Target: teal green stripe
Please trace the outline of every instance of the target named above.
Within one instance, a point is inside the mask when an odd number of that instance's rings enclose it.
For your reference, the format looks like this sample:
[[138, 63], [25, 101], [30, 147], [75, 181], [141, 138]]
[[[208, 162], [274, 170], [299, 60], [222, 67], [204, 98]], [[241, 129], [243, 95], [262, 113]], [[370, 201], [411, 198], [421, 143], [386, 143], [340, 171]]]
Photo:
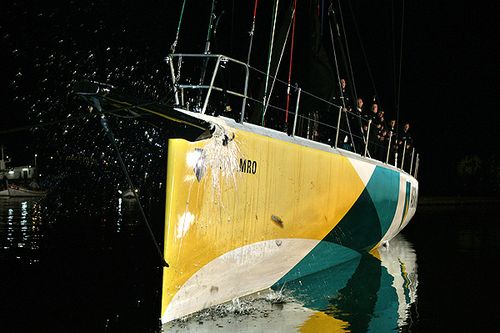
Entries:
[[366, 188], [361, 194], [358, 199], [344, 217], [330, 233], [326, 236], [324, 240], [334, 243], [359, 251], [368, 251], [379, 242], [382, 236], [377, 211]]
[[380, 281], [380, 287], [377, 293], [377, 302], [376, 302], [372, 318], [369, 324], [368, 332], [398, 332], [398, 321], [399, 315], [398, 311], [399, 305], [399, 299], [396, 290], [393, 286], [394, 278], [388, 272], [386, 268], [382, 266], [381, 268]]
[[382, 236], [386, 234], [391, 225], [395, 215], [398, 203], [400, 187], [400, 174], [399, 172], [381, 167], [376, 167], [375, 171], [366, 187], [375, 206], [379, 220]]
[[[293, 280], [288, 280], [298, 276], [292, 273], [279, 281], [279, 282], [272, 286], [272, 289], [278, 291], [283, 289], [286, 295], [291, 296], [300, 302], [306, 307], [315, 310], [322, 311], [329, 308], [330, 300], [338, 294], [339, 290], [345, 287], [355, 272], [360, 262], [361, 254], [347, 249], [349, 255], [343, 257], [346, 261], [336, 264], [330, 268], [321, 270], [315, 273], [300, 277]], [[306, 260], [296, 267], [296, 269], [307, 269], [307, 260]], [[341, 255], [343, 251], [339, 249]], [[318, 251], [316, 254], [320, 254]]]
[[[381, 287], [381, 262], [369, 254], [365, 253], [362, 257], [356, 271], [343, 289], [339, 291], [338, 295], [330, 300], [330, 311], [324, 311], [336, 318], [349, 323], [347, 330], [350, 332], [367, 332], [371, 321], [374, 316], [375, 309], [378, 298], [378, 292]], [[379, 332], [387, 332], [383, 330]]]
[[303, 277], [329, 268], [349, 261], [359, 257], [359, 253], [353, 250], [331, 242], [321, 241], [295, 266], [274, 285], [278, 286]]
[[325, 239], [359, 251], [368, 251], [378, 243], [388, 230], [393, 220], [397, 208], [399, 193], [399, 172], [381, 167], [376, 167], [365, 189], [353, 206], [339, 223]]

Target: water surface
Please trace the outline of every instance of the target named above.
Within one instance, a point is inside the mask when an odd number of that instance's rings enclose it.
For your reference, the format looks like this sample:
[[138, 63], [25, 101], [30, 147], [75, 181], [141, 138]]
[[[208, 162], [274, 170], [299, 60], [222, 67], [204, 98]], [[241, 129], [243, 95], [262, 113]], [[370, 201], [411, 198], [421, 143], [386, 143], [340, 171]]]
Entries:
[[[449, 206], [422, 206], [408, 227], [385, 248], [371, 254], [360, 255], [350, 261], [285, 285], [281, 289], [240, 300], [202, 312], [186, 320], [170, 323], [162, 328], [159, 322], [161, 273], [159, 260], [133, 200], [122, 199], [114, 195], [101, 197], [95, 194], [74, 193], [40, 199], [0, 199], [0, 314], [3, 332], [157, 332], [161, 331], [184, 332], [318, 332], [322, 331], [355, 332], [436, 332], [451, 331], [464, 332], [489, 331], [499, 317], [498, 307], [492, 303], [499, 295], [494, 272], [499, 265], [497, 259], [499, 227], [495, 205]], [[154, 200], [144, 205], [156, 235], [162, 235], [162, 204]]]

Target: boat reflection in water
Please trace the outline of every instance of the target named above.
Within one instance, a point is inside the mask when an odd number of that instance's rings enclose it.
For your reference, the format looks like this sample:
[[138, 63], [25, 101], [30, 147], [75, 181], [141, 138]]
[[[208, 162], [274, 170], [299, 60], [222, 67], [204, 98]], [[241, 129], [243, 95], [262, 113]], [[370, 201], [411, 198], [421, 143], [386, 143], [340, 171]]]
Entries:
[[335, 248], [340, 261], [330, 268], [298, 279], [293, 279], [294, 274], [293, 270], [274, 286], [271, 291], [240, 300], [234, 300], [232, 304], [220, 305], [198, 313], [184, 320], [179, 320], [163, 325], [166, 331], [182, 331], [211, 332], [215, 331], [240, 332], [259, 332], [263, 331], [284, 332], [398, 332], [402, 326], [411, 324], [410, 307], [416, 300], [418, 286], [416, 255], [411, 243], [406, 240], [403, 235], [397, 235], [390, 243], [389, 248], [383, 247], [369, 253], [362, 254], [339, 246]]
[[38, 262], [38, 252], [40, 245], [41, 234], [40, 229], [42, 208], [37, 198], [4, 197], [0, 199], [0, 246], [2, 251], [2, 255], [9, 252], [16, 258], [26, 260], [31, 264]]

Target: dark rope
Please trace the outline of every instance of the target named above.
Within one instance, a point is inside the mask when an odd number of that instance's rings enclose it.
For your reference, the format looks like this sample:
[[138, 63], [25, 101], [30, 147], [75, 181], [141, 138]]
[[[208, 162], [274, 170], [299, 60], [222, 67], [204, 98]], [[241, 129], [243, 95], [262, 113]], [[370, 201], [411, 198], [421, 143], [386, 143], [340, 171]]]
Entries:
[[[346, 109], [345, 100], [345, 98], [342, 89], [338, 64], [337, 56], [335, 47], [334, 36], [331, 21], [329, 18], [329, 28], [332, 47], [334, 57], [334, 61], [337, 74], [337, 79], [339, 87], [340, 92], [340, 96], [342, 100], [343, 109]], [[350, 125], [348, 114], [346, 112], [346, 120], [351, 141], [354, 151], [356, 154], [356, 149], [354, 143], [353, 137]], [[334, 13], [332, 4], [331, 3], [328, 13], [329, 16]], [[343, 112], [341, 111], [339, 110], [339, 112]]]
[[[101, 114], [100, 122], [105, 132], [117, 155], [118, 161], [125, 176], [129, 187], [131, 189], [139, 208], [141, 214], [154, 245], [160, 258], [161, 263], [163, 267], [169, 267], [168, 263], [165, 260], [163, 254], [155, 237], [147, 217], [140, 201], [137, 193], [132, 189], [135, 189], [123, 160], [112, 131], [110, 128], [105, 114]], [[100, 107], [98, 100], [94, 98], [94, 100], [99, 111]]]
[[[6, 134], [10, 134], [20, 132], [27, 131], [38, 128], [42, 128], [54, 125], [57, 125], [71, 122], [91, 118], [95, 116], [95, 114], [86, 114], [88, 115], [76, 116], [64, 119], [59, 119], [52, 121], [44, 122], [36, 124], [32, 124], [24, 126], [3, 130], [0, 130], [0, 135]], [[116, 112], [120, 112], [129, 111], [134, 108], [139, 107], [143, 107], [148, 106], [154, 104], [154, 102], [148, 102], [150, 103], [139, 104], [141, 105], [128, 106], [120, 108], [117, 108], [110, 110], [100, 112], [103, 114], [109, 114], [117, 116]], [[135, 116], [132, 118], [136, 118]]]
[[[397, 125], [398, 123], [397, 129], [399, 126], [399, 121], [400, 101], [400, 95], [401, 91], [400, 87], [401, 85], [402, 65], [403, 42], [404, 19], [405, 3], [405, 1], [403, 0], [402, 5], [402, 15], [400, 43], [399, 67], [398, 87], [397, 98]], [[399, 134], [398, 131], [397, 134]]]
[[354, 78], [354, 73], [352, 68], [352, 64], [349, 52], [349, 48], [347, 39], [342, 10], [341, 7], [340, 0], [338, 0], [339, 11], [342, 28], [342, 31], [344, 39], [347, 58], [347, 61], [351, 78], [353, 90], [355, 95], [355, 99], [357, 99], [358, 94], [357, 96], [356, 86]]
[[355, 16], [354, 11], [351, 4], [351, 1], [347, 1], [349, 6], [350, 11], [352, 16], [353, 22], [358, 39], [362, 52], [363, 56], [368, 72], [372, 85], [375, 95], [378, 99], [378, 94], [375, 83], [372, 71], [368, 61], [365, 48], [361, 37]]
[[397, 128], [399, 125], [399, 120], [398, 103], [397, 98], [398, 94], [397, 81], [397, 76], [396, 53], [396, 49], [395, 42], [396, 38], [395, 33], [395, 21], [394, 4], [394, 0], [391, 0], [391, 19], [392, 41], [392, 48], [393, 70], [393, 77], [394, 99], [394, 111], [396, 112], [397, 122]]

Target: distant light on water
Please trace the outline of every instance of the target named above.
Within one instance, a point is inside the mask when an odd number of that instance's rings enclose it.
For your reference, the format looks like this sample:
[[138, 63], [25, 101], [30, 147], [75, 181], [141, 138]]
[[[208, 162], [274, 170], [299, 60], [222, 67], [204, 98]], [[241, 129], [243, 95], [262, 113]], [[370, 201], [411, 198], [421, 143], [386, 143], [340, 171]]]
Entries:
[[[121, 225], [123, 221], [123, 217], [122, 208], [123, 199], [121, 198], [122, 197], [118, 198], [118, 203], [117, 208], [118, 216], [116, 222], [116, 231], [118, 234], [121, 230]], [[122, 193], [119, 189], [119, 193], [121, 194]]]

